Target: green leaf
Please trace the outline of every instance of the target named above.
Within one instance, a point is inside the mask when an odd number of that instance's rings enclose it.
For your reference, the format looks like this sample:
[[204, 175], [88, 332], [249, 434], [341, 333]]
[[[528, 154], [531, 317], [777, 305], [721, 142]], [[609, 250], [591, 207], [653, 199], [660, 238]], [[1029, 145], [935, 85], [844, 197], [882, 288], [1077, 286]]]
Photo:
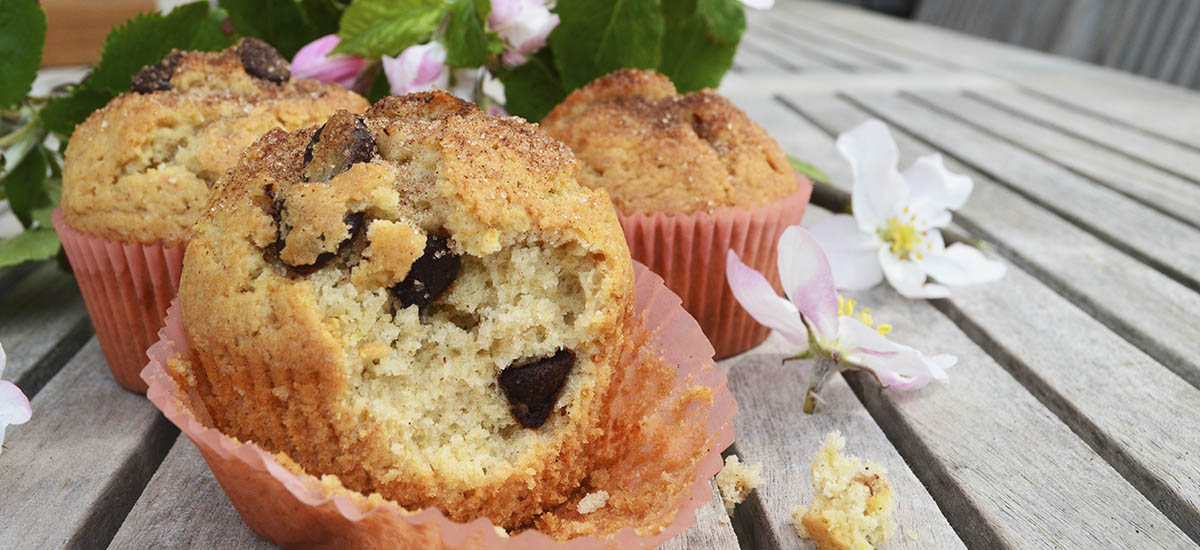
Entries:
[[358, 0], [349, 6], [342, 16], [339, 33], [342, 41], [333, 52], [354, 54], [373, 59], [385, 55], [395, 56], [410, 46], [426, 42], [432, 34], [440, 25], [450, 5], [441, 0]]
[[550, 48], [544, 48], [522, 65], [500, 71], [498, 75], [505, 88], [506, 103], [505, 108], [509, 113], [523, 117], [531, 121], [539, 121], [567, 96], [567, 92], [557, 72]]
[[220, 7], [227, 11], [235, 31], [241, 35], [260, 38], [273, 46], [284, 56], [291, 59], [301, 47], [323, 35], [310, 20], [306, 11], [297, 0], [219, 0]]
[[571, 90], [581, 87], [601, 76], [622, 68], [638, 68], [653, 69], [659, 66], [665, 29], [660, 0], [573, 0], [558, 3], [555, 9], [561, 20], [559, 26], [550, 34], [549, 43], [554, 50], [555, 64], [566, 89]]
[[788, 159], [795, 171], [805, 176], [815, 183], [831, 184], [830, 178], [822, 171], [813, 165], [788, 155]]
[[[666, 20], [666, 31], [663, 42], [660, 71], [671, 79], [681, 93], [707, 88], [716, 88], [730, 67], [741, 36], [746, 27], [744, 8], [739, 0], [663, 0]], [[687, 4], [694, 4], [694, 10], [684, 18], [679, 15], [687, 12]]]
[[312, 23], [320, 36], [337, 33], [340, 19], [345, 6], [336, 0], [300, 0], [301, 5], [305, 12], [310, 23]]
[[472, 0], [455, 0], [450, 4], [449, 15], [445, 36], [447, 52], [446, 64], [452, 67], [476, 67], [487, 64], [492, 53], [502, 53], [504, 45], [497, 33], [486, 31], [486, 20], [490, 10], [490, 3], [486, 1]]
[[93, 88], [85, 83], [73, 88], [70, 95], [51, 99], [41, 111], [39, 115], [42, 122], [45, 127], [59, 136], [65, 142], [69, 139], [77, 125], [87, 119], [91, 113], [107, 104], [116, 95], [111, 92]]
[[221, 29], [224, 11], [210, 11], [207, 2], [202, 1], [178, 6], [166, 15], [155, 13], [145, 13], [137, 15], [110, 31], [103, 46], [100, 60], [88, 81], [89, 87], [114, 93], [129, 91], [131, 78], [144, 67], [158, 62], [174, 49], [212, 51], [223, 49], [234, 43], [234, 37], [225, 35]]
[[54, 230], [48, 226], [25, 232], [4, 240], [0, 240], [0, 267], [15, 265], [28, 261], [34, 261], [47, 259], [56, 255], [60, 248], [60, 241]]
[[45, 153], [42, 147], [38, 146], [31, 149], [18, 164], [9, 171], [0, 182], [3, 187], [8, 198], [11, 209], [23, 226], [29, 227], [33, 224], [32, 212], [34, 208], [50, 204], [51, 200], [43, 185], [46, 179], [47, 167]]
[[47, 27], [45, 13], [35, 0], [0, 0], [0, 76], [0, 107], [6, 108], [14, 106], [21, 102], [29, 92], [40, 65]]

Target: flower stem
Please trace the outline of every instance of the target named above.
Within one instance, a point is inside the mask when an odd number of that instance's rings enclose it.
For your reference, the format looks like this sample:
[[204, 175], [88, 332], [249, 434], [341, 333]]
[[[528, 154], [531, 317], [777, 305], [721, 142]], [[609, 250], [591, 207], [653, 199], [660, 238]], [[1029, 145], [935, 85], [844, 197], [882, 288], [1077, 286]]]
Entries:
[[815, 412], [819, 393], [832, 374], [837, 371], [837, 361], [830, 357], [824, 356], [819, 356], [815, 363], [810, 377], [809, 386], [804, 403], [803, 410], [806, 414], [811, 414]]

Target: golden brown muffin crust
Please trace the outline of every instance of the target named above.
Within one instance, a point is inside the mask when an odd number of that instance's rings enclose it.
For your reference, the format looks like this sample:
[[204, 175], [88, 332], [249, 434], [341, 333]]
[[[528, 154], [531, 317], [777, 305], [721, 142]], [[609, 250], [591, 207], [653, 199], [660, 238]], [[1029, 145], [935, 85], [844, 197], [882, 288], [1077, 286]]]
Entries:
[[245, 39], [219, 53], [173, 51], [161, 62], [143, 69], [134, 79], [134, 92], [120, 95], [77, 127], [65, 154], [62, 207], [67, 222], [77, 230], [103, 238], [128, 242], [176, 244], [187, 240], [190, 228], [204, 210], [211, 187], [238, 159], [243, 149], [272, 128], [294, 130], [321, 122], [339, 108], [360, 112], [369, 106], [362, 97], [335, 84], [290, 79], [285, 60], [259, 40]]
[[[632, 267], [615, 212], [605, 194], [576, 184], [577, 169], [569, 149], [519, 119], [490, 117], [448, 94], [438, 92], [383, 99], [362, 116], [338, 111], [320, 129], [272, 130], [245, 151], [242, 161], [220, 183], [186, 253], [180, 292], [181, 315], [194, 354], [171, 365], [172, 375], [185, 389], [199, 393], [217, 427], [230, 435], [287, 455], [311, 475], [336, 475], [343, 485], [366, 494], [378, 493], [407, 507], [437, 506], [459, 522], [484, 515], [508, 529], [527, 526], [537, 514], [566, 500], [589, 469], [588, 445], [602, 433], [601, 414], [632, 315]], [[501, 375], [513, 368], [563, 361], [569, 354], [575, 362], [546, 410], [514, 400]]]
[[710, 211], [722, 207], [762, 205], [781, 199], [796, 191], [796, 180], [788, 160], [773, 139], [731, 102], [710, 89], [679, 96], [667, 77], [648, 70], [625, 69], [601, 78], [572, 93], [541, 122], [547, 133], [569, 145], [583, 165], [580, 181], [590, 187], [607, 189], [621, 213]]

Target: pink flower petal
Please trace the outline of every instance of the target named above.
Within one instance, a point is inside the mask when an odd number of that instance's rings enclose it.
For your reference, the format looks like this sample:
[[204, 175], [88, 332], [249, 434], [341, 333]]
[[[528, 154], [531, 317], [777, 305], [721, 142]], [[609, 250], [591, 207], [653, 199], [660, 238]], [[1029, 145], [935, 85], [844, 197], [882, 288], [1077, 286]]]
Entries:
[[23, 424], [31, 418], [31, 406], [29, 400], [16, 385], [8, 381], [0, 380], [0, 428], [10, 425]]
[[526, 59], [524, 55], [535, 51], [544, 46], [548, 36], [560, 23], [559, 16], [551, 12], [542, 0], [495, 0], [492, 6], [492, 11], [488, 19], [489, 28], [500, 36], [508, 46], [503, 59], [506, 64], [513, 65], [524, 63]]
[[807, 331], [796, 307], [787, 300], [779, 296], [762, 274], [742, 263], [735, 252], [730, 250], [727, 255], [726, 269], [728, 284], [736, 299], [749, 314], [759, 323], [780, 333], [791, 343], [807, 348], [808, 342]]
[[871, 370], [885, 386], [897, 389], [915, 389], [934, 379], [947, 379], [945, 370], [957, 362], [955, 357], [947, 355], [940, 355], [930, 358], [913, 348], [896, 343], [882, 336], [873, 328], [869, 327], [856, 318], [842, 317], [839, 329], [839, 343], [847, 352], [845, 360], [860, 367]]
[[778, 266], [782, 285], [790, 300], [806, 318], [821, 339], [832, 340], [836, 337], [838, 322], [837, 296], [829, 263], [816, 240], [808, 230], [800, 226], [791, 226], [784, 231], [778, 244]]
[[328, 55], [340, 42], [338, 35], [327, 35], [308, 44], [298, 51], [291, 64], [291, 71], [293, 76], [298, 79], [314, 79], [326, 82], [334, 82], [348, 88], [353, 86], [357, 78], [367, 63], [365, 59], [350, 55]]
[[825, 218], [807, 228], [820, 245], [829, 261], [836, 288], [856, 290], [870, 288], [883, 280], [883, 274], [879, 264], [877, 253], [881, 243], [876, 235], [862, 232], [853, 216], [840, 214]]
[[439, 42], [433, 41], [426, 44], [416, 45], [407, 48], [396, 58], [383, 55], [381, 62], [390, 86], [391, 95], [402, 95], [407, 93], [430, 90], [434, 88], [446, 88], [449, 80], [449, 72], [445, 66], [446, 50]]

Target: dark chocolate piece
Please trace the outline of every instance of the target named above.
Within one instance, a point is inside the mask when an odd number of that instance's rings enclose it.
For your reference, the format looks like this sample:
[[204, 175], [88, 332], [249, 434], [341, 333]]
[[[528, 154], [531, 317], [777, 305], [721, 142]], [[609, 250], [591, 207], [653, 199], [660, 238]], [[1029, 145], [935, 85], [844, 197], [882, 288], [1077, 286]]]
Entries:
[[131, 87], [134, 92], [141, 94], [171, 90], [172, 86], [170, 80], [174, 73], [182, 56], [181, 52], [173, 51], [161, 61], [155, 64], [144, 67], [132, 78]]
[[290, 65], [287, 59], [280, 55], [278, 51], [265, 42], [256, 38], [245, 38], [237, 45], [237, 54], [246, 72], [252, 76], [278, 84], [282, 84], [290, 79]]
[[521, 425], [527, 428], [537, 428], [543, 425], [548, 418], [575, 362], [575, 356], [572, 351], [564, 348], [549, 357], [519, 361], [504, 369], [499, 376], [499, 383], [510, 405], [511, 412]]
[[371, 161], [378, 153], [378, 148], [362, 117], [347, 111], [338, 111], [323, 125], [314, 134], [304, 153], [304, 165], [302, 173], [306, 182], [326, 181], [346, 171], [355, 163]]
[[460, 257], [453, 253], [445, 239], [433, 234], [427, 234], [423, 255], [413, 263], [406, 278], [390, 289], [399, 300], [402, 308], [417, 304], [419, 309], [423, 309], [447, 290], [457, 278], [461, 265]]

